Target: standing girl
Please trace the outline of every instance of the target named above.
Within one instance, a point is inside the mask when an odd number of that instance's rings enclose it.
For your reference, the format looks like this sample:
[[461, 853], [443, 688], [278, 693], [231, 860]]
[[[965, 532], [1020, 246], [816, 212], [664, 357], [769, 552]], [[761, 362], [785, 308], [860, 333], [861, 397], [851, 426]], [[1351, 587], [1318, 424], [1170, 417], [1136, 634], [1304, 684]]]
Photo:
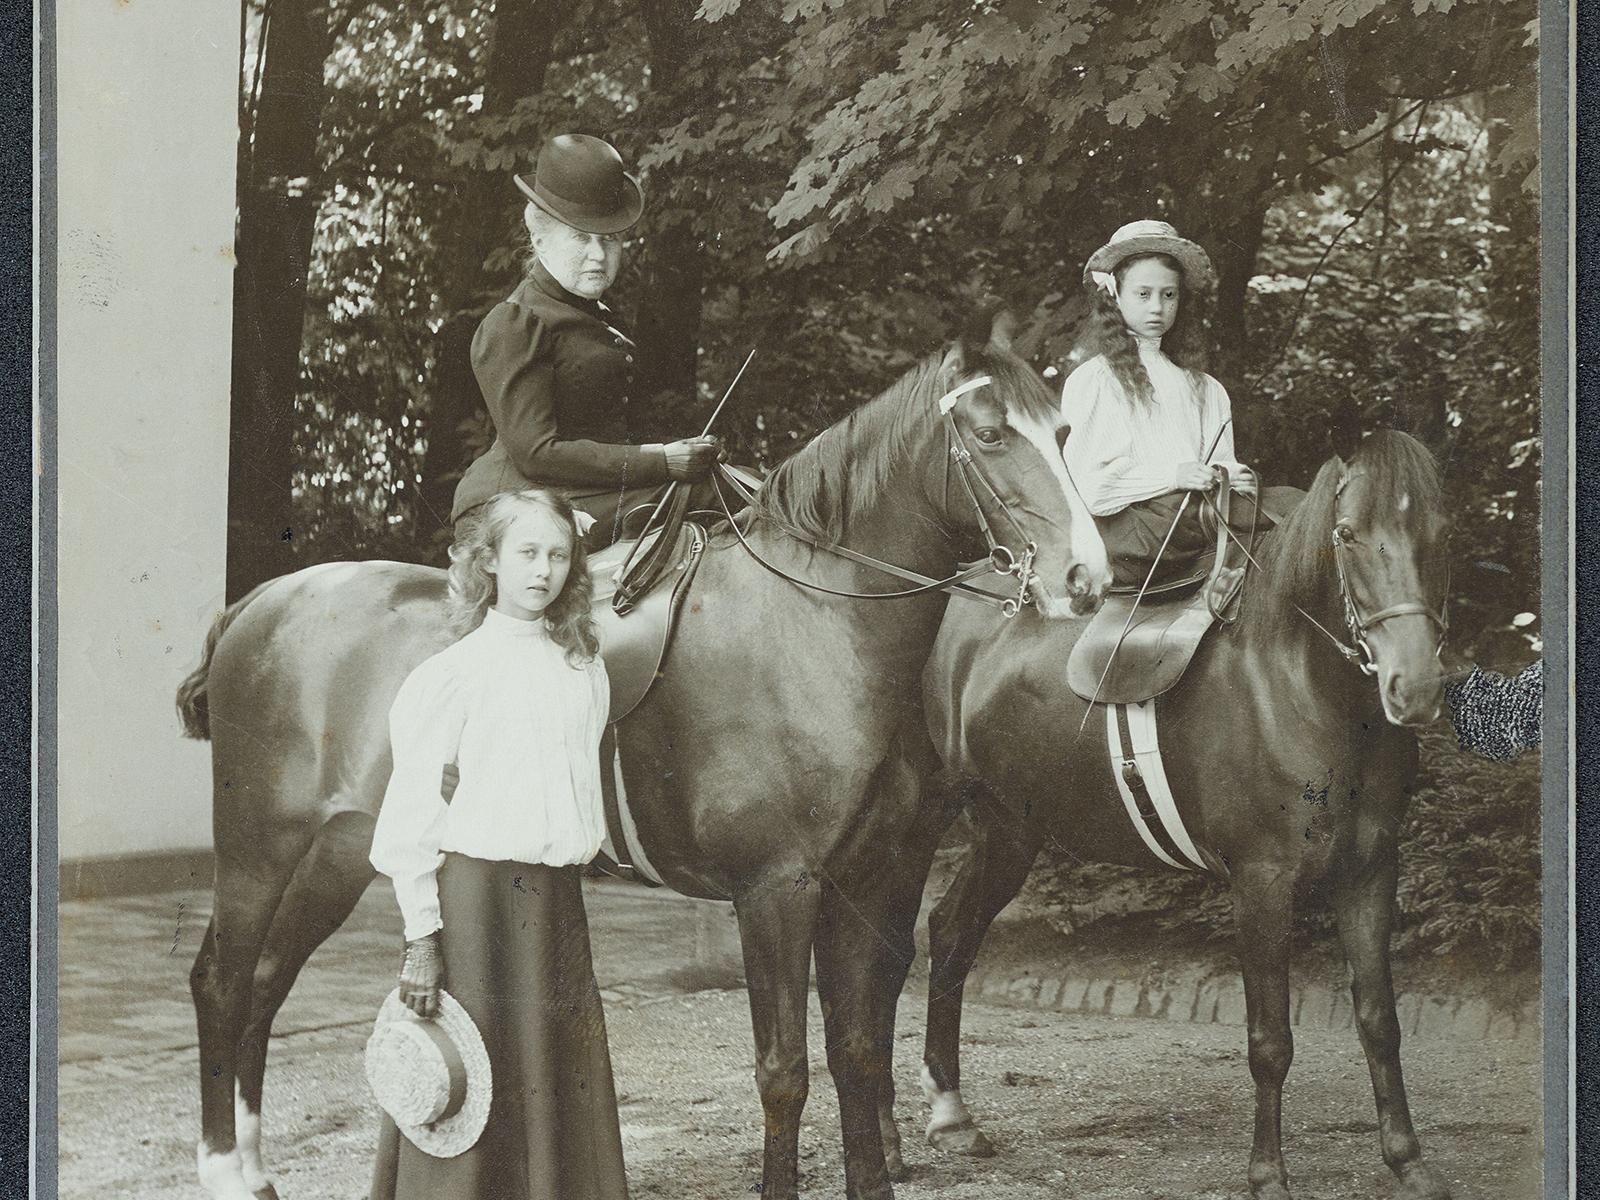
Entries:
[[[1211, 492], [1225, 467], [1239, 496], [1253, 501], [1257, 488], [1254, 472], [1235, 460], [1230, 399], [1216, 379], [1192, 367], [1197, 321], [1185, 319], [1195, 292], [1212, 287], [1215, 275], [1207, 253], [1163, 221], [1143, 220], [1122, 226], [1087, 262], [1083, 279], [1091, 294], [1091, 339], [1096, 355], [1068, 376], [1063, 389], [1063, 415], [1071, 431], [1064, 453], [1070, 471], [1100, 529], [1112, 566], [1114, 585], [1139, 587], [1188, 577], [1214, 540], [1211, 509], [1197, 493]], [[1159, 552], [1160, 562], [1154, 577], [1149, 575]]]
[[[451, 550], [450, 601], [462, 639], [420, 665], [403, 684], [390, 713], [393, 771], [378, 819], [370, 860], [391, 878], [405, 925], [406, 948], [398, 999], [421, 1018], [436, 1016], [444, 983], [481, 1032], [491, 1067], [492, 1093], [486, 1125], [474, 1146], [453, 1157], [435, 1157], [418, 1148], [385, 1117], [371, 1192], [373, 1200], [623, 1200], [627, 1195], [618, 1118], [602, 1008], [593, 970], [578, 868], [599, 850], [604, 831], [597, 752], [609, 707], [609, 687], [589, 610], [592, 588], [577, 519], [568, 501], [548, 490], [532, 489], [495, 496]], [[447, 800], [443, 776], [452, 766], [459, 779]]]

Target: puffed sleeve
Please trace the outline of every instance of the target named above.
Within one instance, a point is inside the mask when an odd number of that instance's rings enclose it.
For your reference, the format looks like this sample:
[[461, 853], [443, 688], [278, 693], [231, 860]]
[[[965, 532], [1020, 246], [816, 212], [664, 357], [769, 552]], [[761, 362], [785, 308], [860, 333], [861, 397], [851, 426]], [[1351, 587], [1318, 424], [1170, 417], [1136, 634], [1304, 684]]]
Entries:
[[1171, 487], [1171, 478], [1158, 478], [1139, 464], [1133, 452], [1133, 434], [1122, 389], [1101, 358], [1091, 359], [1068, 376], [1063, 386], [1062, 416], [1070, 431], [1063, 452], [1068, 470], [1093, 515], [1110, 516], [1134, 501]]
[[669, 479], [662, 448], [562, 438], [557, 419], [556, 375], [552, 334], [538, 314], [521, 304], [506, 300], [490, 311], [475, 333], [471, 351], [472, 365], [498, 437], [516, 469], [529, 479], [556, 485], [609, 485], [648, 486]]
[[436, 657], [422, 664], [405, 680], [391, 708], [389, 720], [393, 768], [378, 816], [370, 856], [374, 868], [391, 878], [404, 921], [406, 940], [414, 940], [442, 927], [436, 874], [443, 860], [440, 847], [448, 806], [442, 793], [444, 768], [455, 762], [465, 716], [462, 693], [447, 663]]

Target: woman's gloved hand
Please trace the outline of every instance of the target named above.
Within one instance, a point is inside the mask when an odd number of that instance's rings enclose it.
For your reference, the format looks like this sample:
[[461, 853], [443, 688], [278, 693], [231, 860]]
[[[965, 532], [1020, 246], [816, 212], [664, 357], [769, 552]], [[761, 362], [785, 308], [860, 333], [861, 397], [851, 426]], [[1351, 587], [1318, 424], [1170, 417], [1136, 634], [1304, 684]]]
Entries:
[[710, 475], [721, 453], [721, 440], [712, 436], [706, 436], [680, 440], [666, 444], [664, 448], [669, 475], [676, 481], [697, 482], [706, 478]]
[[406, 943], [403, 963], [399, 977], [400, 1001], [419, 1016], [430, 1020], [439, 1012], [439, 996], [443, 983], [445, 966], [439, 934], [435, 932]]

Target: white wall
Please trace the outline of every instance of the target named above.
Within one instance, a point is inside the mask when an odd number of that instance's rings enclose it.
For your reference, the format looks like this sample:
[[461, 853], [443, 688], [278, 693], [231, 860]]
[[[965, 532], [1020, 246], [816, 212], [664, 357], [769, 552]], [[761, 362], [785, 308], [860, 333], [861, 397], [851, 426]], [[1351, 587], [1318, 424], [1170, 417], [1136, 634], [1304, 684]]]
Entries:
[[210, 846], [209, 759], [206, 744], [180, 740], [172, 697], [223, 597], [239, 4], [70, 0], [56, 6], [58, 63], [59, 833], [62, 860]]

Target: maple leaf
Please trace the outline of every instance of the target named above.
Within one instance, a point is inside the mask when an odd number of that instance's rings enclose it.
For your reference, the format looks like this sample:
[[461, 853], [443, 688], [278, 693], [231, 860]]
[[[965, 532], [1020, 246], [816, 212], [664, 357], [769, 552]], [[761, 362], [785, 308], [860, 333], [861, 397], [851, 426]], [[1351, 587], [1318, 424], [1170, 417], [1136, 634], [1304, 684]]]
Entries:
[[881, 175], [868, 187], [862, 197], [862, 204], [869, 212], [887, 212], [898, 202], [909, 199], [914, 195], [917, 170], [907, 164], [899, 164], [890, 168]]
[[740, 6], [742, 0], [703, 0], [696, 14], [698, 19], [711, 23], [719, 21], [733, 14]]

